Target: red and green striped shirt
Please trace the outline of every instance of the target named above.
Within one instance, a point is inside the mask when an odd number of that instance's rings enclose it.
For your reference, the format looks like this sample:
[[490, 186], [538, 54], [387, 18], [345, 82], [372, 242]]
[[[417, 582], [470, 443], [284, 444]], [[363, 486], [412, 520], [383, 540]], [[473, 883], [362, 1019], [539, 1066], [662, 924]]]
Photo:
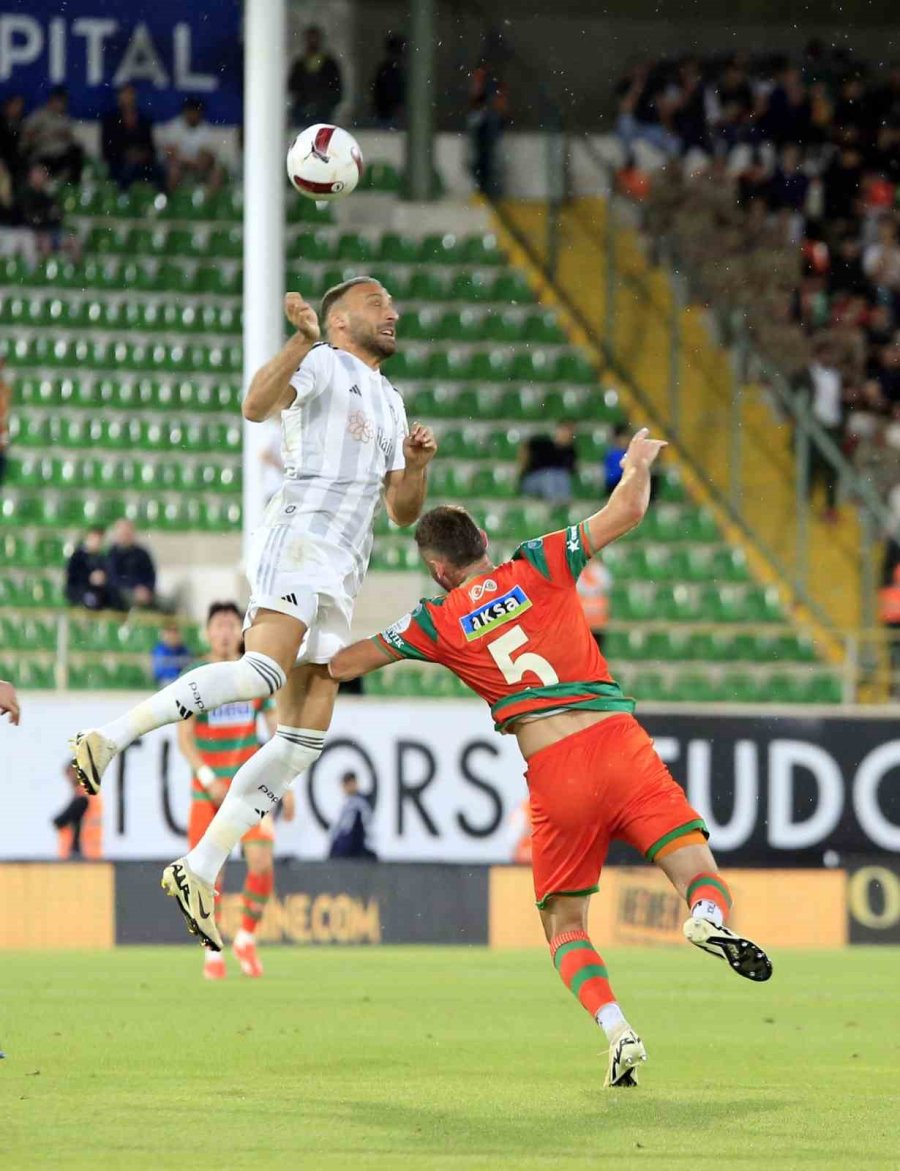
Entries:
[[[261, 713], [274, 709], [274, 701], [271, 697], [264, 700], [239, 701], [223, 705], [210, 712], [202, 713], [193, 717], [195, 743], [204, 763], [213, 769], [217, 777], [230, 783], [239, 767], [250, 759], [259, 748], [258, 720]], [[208, 801], [212, 798], [195, 774], [192, 778], [192, 799]]]

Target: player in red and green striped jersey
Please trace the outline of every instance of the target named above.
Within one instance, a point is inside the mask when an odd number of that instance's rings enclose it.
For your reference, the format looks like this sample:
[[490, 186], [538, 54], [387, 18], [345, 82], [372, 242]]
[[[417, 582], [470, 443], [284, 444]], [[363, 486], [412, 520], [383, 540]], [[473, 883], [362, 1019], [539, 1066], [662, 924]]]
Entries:
[[[277, 722], [272, 698], [228, 703], [208, 712], [200, 712], [178, 726], [178, 746], [192, 768], [192, 796], [188, 835], [191, 848], [199, 841], [213, 820], [237, 770], [253, 756], [260, 746], [257, 721], [262, 714], [272, 735]], [[275, 832], [274, 819], [270, 813], [240, 839], [247, 870], [242, 897], [242, 921], [232, 949], [244, 975], [257, 978], [264, 973], [256, 948], [255, 934], [274, 886], [273, 852]], [[237, 661], [243, 650], [242, 613], [234, 602], [219, 602], [209, 608], [206, 631], [210, 649], [206, 662]], [[212, 980], [226, 977], [224, 953], [206, 950], [203, 976]], [[294, 797], [289, 789], [283, 801], [284, 817], [290, 821], [294, 812]], [[222, 873], [216, 883], [217, 892], [222, 890]], [[217, 897], [216, 914], [218, 920], [219, 902]]]

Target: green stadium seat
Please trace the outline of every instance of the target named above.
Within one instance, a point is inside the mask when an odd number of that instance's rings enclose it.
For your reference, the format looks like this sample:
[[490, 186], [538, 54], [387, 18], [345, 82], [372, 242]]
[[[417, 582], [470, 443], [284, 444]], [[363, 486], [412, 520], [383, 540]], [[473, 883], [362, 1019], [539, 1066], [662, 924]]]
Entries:
[[414, 264], [419, 260], [420, 242], [412, 238], [389, 232], [382, 235], [378, 252], [378, 258], [381, 263], [404, 264]]

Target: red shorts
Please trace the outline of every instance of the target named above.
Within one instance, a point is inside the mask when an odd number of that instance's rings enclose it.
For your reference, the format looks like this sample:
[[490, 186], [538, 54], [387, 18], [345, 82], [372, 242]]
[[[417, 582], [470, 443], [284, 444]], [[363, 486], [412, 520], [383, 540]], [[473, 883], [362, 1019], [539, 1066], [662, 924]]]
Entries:
[[533, 829], [533, 879], [539, 908], [552, 896], [595, 893], [611, 840], [624, 840], [652, 860], [662, 848], [677, 837], [699, 830], [708, 837], [705, 824], [654, 749], [652, 740], [631, 714], [614, 715], [535, 753], [529, 760], [526, 775], [530, 793]]
[[[217, 807], [210, 799], [196, 798], [191, 801], [188, 829], [188, 841], [189, 849], [193, 849], [203, 836], [217, 812]], [[270, 846], [274, 843], [275, 833], [275, 823], [271, 814], [267, 814], [258, 825], [250, 829], [241, 840], [241, 844], [261, 844]]]

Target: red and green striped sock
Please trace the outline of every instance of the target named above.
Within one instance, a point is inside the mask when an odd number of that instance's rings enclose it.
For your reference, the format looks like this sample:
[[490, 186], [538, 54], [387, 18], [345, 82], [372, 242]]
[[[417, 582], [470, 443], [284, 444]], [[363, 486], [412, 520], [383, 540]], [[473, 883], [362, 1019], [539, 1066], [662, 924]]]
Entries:
[[732, 899], [728, 886], [720, 875], [713, 873], [699, 873], [689, 883], [686, 890], [686, 900], [694, 917], [709, 919], [719, 927], [725, 922], [732, 907]]
[[245, 882], [242, 894], [242, 916], [241, 925], [243, 930], [251, 934], [255, 933], [259, 923], [263, 916], [266, 905], [273, 891], [274, 883], [274, 875], [272, 871], [260, 873], [248, 873]]
[[595, 951], [587, 934], [583, 931], [571, 931], [558, 934], [549, 944], [554, 964], [563, 982], [593, 1018], [603, 1006], [615, 1000], [608, 978], [607, 969], [601, 956]]

